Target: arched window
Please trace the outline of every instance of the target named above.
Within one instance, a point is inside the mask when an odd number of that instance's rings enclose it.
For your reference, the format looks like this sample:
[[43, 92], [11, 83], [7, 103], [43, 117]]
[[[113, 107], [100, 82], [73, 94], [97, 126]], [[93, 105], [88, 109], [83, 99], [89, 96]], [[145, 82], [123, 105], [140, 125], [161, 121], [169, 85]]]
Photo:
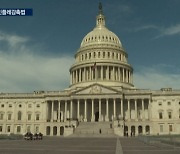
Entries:
[[94, 59], [96, 57], [96, 53], [94, 51]]
[[110, 58], [110, 52], [108, 52], [108, 58]]
[[103, 58], [105, 58], [105, 52], [103, 52]]
[[100, 58], [100, 52], [98, 52], [98, 58]]
[[22, 114], [20, 110], [18, 113], [18, 120], [21, 120], [22, 118]]

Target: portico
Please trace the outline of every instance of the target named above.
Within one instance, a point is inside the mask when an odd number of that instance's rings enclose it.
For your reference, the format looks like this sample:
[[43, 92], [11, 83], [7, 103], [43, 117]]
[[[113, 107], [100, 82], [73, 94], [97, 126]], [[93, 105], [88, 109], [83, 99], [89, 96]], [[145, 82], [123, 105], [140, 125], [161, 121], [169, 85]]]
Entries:
[[[122, 95], [109, 95], [109, 99], [107, 93], [105, 96], [101, 90], [101, 95], [91, 95], [91, 99], [89, 95], [78, 96], [74, 96], [74, 98], [67, 100], [48, 100], [47, 103], [48, 111], [49, 115], [47, 121], [56, 122], [66, 121], [70, 119], [71, 120], [77, 120], [81, 122], [87, 122], [110, 121], [119, 120], [132, 121], [142, 121], [149, 120], [150, 118], [150, 112], [149, 108], [150, 104], [150, 99], [147, 95], [146, 99], [145, 97], [134, 98], [126, 97], [124, 99]], [[83, 91], [80, 92], [83, 93]], [[85, 91], [87, 90], [86, 88]]]

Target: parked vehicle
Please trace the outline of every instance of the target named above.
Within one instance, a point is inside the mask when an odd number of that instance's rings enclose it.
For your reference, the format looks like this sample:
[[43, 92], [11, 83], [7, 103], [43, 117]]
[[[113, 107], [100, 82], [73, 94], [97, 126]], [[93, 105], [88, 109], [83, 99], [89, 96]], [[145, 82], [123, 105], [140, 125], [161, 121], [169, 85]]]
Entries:
[[43, 138], [43, 134], [41, 133], [35, 133], [34, 135], [30, 132], [28, 132], [24, 135], [24, 139], [27, 140], [42, 140]]

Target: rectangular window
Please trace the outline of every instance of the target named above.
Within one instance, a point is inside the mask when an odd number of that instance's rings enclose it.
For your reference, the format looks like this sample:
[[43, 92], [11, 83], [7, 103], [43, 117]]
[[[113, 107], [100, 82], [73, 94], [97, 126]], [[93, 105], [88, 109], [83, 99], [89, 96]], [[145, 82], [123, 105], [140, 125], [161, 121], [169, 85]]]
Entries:
[[40, 115], [38, 114], [36, 114], [36, 120], [39, 120], [40, 119]]
[[35, 129], [36, 133], [39, 133], [39, 126], [36, 126]]
[[163, 132], [163, 125], [160, 125], [160, 132]]
[[3, 120], [4, 114], [1, 113], [0, 116], [0, 120]]
[[31, 132], [31, 128], [28, 124], [27, 128], [27, 132]]
[[31, 119], [31, 114], [28, 114], [28, 121], [32, 120]]
[[11, 120], [12, 115], [10, 114], [8, 114], [8, 120]]
[[159, 119], [163, 119], [163, 113], [161, 112], [159, 112]]
[[173, 130], [173, 126], [171, 125], [169, 125], [169, 132], [172, 132]]
[[2, 132], [3, 128], [3, 126], [0, 126], [0, 132]]
[[91, 59], [91, 53], [89, 53], [89, 59]]
[[7, 132], [10, 132], [11, 131], [11, 127], [9, 126], [7, 126]]
[[168, 118], [171, 119], [172, 119], [172, 113], [170, 112], [168, 112]]
[[21, 131], [21, 126], [17, 126], [17, 133], [20, 133]]

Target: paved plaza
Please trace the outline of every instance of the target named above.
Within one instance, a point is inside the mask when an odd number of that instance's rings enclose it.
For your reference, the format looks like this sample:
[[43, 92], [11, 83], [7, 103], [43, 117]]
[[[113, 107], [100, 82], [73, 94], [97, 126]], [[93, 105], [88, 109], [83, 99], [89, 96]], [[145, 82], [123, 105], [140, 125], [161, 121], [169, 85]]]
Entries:
[[50, 138], [46, 138], [42, 140], [36, 141], [14, 140], [0, 140], [0, 154], [135, 154], [179, 154], [180, 152], [180, 147], [176, 147], [158, 144], [151, 145], [147, 144], [145, 144], [137, 139], [135, 138], [66, 138], [52, 137]]

